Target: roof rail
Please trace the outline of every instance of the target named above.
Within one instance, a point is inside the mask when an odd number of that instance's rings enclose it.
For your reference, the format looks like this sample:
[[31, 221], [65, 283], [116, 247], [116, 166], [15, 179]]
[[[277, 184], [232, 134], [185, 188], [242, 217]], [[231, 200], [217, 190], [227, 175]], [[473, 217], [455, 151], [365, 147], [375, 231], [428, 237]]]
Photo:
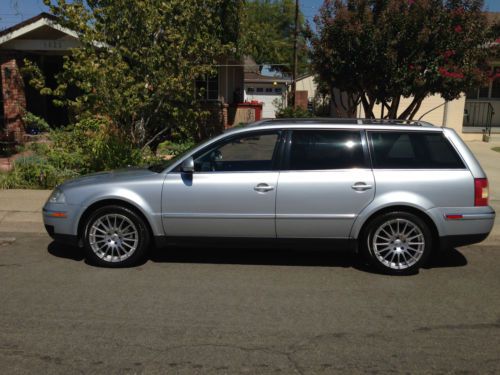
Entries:
[[416, 126], [435, 127], [432, 124], [425, 121], [417, 120], [384, 119], [349, 118], [332, 118], [324, 117], [322, 118], [290, 118], [268, 119], [260, 120], [248, 125], [251, 126], [257, 126], [267, 124], [269, 125], [283, 123], [292, 123], [299, 124], [312, 123], [335, 124], [347, 124], [370, 125], [407, 125]]
[[366, 124], [388, 125], [402, 125], [423, 126], [435, 126], [427, 122], [419, 120], [414, 120], [392, 119], [359, 119], [361, 120], [363, 124], [368, 125]]

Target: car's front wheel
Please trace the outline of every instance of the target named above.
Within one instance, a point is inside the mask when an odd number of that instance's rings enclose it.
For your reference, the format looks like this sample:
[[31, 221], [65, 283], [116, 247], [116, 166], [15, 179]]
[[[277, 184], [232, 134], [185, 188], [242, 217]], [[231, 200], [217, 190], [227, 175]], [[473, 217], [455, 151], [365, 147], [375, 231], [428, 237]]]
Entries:
[[432, 234], [428, 226], [420, 217], [408, 212], [389, 212], [377, 217], [369, 223], [366, 229], [363, 241], [363, 248], [372, 265], [382, 272], [389, 274], [407, 274], [416, 272], [427, 260], [432, 249]]
[[124, 267], [134, 265], [141, 261], [146, 254], [150, 240], [150, 235], [146, 224], [142, 218], [133, 211], [125, 207], [113, 205], [99, 208], [93, 213], [89, 217], [86, 223], [84, 235], [84, 244], [87, 260], [96, 265], [108, 267]]

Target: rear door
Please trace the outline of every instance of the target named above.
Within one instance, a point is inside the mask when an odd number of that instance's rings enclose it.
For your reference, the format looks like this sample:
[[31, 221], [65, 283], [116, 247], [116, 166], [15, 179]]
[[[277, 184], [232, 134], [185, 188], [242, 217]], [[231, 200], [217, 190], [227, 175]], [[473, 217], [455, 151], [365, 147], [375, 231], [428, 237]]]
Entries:
[[363, 133], [358, 130], [303, 129], [291, 131], [288, 135], [288, 146], [285, 155], [285, 163], [279, 177], [276, 207], [276, 224], [277, 236], [281, 238], [347, 238], [354, 221], [360, 212], [373, 200], [375, 191], [374, 178], [370, 166], [366, 142]]

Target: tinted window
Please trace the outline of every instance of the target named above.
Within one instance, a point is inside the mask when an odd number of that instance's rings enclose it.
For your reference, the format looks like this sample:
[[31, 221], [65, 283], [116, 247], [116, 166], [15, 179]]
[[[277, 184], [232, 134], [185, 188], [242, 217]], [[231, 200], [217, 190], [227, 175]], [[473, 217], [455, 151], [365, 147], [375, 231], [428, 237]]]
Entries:
[[289, 169], [294, 170], [314, 170], [337, 169], [360, 168], [366, 167], [361, 141], [360, 131], [307, 130], [302, 131], [293, 131], [292, 138], [292, 143], [290, 153], [290, 164]]
[[372, 142], [373, 148], [373, 153], [372, 153], [374, 168], [397, 169], [451, 169], [464, 168], [464, 165], [456, 152], [442, 133], [432, 133], [416, 132], [412, 133], [396, 132], [368, 132], [369, 136]]
[[219, 145], [208, 150], [204, 150], [194, 158], [195, 164], [195, 171], [203, 172], [212, 171], [265, 171], [272, 170], [273, 166], [273, 156], [279, 135], [278, 133], [272, 133], [270, 134], [262, 134], [248, 135], [237, 138], [233, 138], [229, 141], [221, 145]]

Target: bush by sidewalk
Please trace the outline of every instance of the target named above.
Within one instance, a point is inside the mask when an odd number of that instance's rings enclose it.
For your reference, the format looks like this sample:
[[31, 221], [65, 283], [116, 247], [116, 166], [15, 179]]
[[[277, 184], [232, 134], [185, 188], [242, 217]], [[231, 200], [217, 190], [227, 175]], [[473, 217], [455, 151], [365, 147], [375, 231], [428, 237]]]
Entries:
[[17, 188], [50, 189], [70, 178], [89, 173], [147, 163], [156, 160], [150, 152], [144, 152], [133, 146], [120, 130], [115, 127], [107, 120], [101, 117], [91, 117], [62, 129], [50, 130], [48, 143], [35, 143], [31, 145], [31, 155], [15, 159], [11, 172], [0, 174], [0, 188], [7, 189]]

